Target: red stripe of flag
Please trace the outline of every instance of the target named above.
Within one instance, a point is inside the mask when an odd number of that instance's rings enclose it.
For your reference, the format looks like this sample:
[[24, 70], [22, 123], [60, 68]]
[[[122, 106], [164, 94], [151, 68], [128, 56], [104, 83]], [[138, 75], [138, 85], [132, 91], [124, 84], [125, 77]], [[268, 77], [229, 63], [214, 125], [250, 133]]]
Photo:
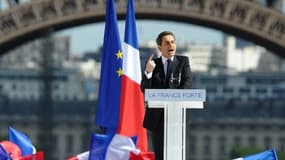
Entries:
[[138, 148], [143, 151], [147, 151], [147, 139], [146, 130], [142, 127], [143, 122], [144, 112], [144, 103], [143, 94], [140, 88], [140, 85], [136, 83], [126, 76], [124, 74], [122, 77], [121, 100], [120, 121], [119, 126], [118, 133], [127, 136], [132, 136], [137, 135], [138, 137], [138, 141], [137, 148]]

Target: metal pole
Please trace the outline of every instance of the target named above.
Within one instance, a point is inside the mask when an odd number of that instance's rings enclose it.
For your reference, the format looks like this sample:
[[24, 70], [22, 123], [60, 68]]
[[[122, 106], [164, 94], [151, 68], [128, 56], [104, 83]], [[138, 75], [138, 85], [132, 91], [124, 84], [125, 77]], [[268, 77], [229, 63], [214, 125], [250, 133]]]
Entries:
[[44, 154], [45, 158], [43, 159], [52, 160], [53, 158], [53, 143], [52, 145], [53, 139], [53, 111], [52, 94], [53, 66], [53, 61], [54, 43], [51, 35], [53, 31], [49, 30], [51, 31], [48, 31], [42, 42], [42, 46], [41, 50], [42, 58], [41, 64], [42, 70], [39, 77], [41, 77], [43, 86], [41, 92], [39, 93], [42, 93], [40, 100], [39, 111], [38, 117], [39, 115], [39, 135], [40, 135], [38, 140], [40, 148], [40, 149], [44, 151]]

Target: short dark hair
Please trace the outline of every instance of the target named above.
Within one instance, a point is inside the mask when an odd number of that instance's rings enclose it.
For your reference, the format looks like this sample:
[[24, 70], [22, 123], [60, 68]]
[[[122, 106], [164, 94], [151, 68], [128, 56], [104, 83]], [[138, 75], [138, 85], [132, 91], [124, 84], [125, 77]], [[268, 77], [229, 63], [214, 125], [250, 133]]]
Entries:
[[173, 33], [169, 31], [164, 31], [162, 32], [157, 36], [156, 41], [157, 45], [161, 45], [162, 41], [162, 38], [167, 35], [172, 35], [174, 38], [175, 40], [175, 37]]

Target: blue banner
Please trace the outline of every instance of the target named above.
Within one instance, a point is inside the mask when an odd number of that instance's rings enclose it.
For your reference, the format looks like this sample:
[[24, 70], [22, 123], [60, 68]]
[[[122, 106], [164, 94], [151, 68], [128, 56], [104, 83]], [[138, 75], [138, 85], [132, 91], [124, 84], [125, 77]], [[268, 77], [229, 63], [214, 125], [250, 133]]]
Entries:
[[116, 12], [115, 7], [114, 0], [106, 0], [106, 16], [104, 38], [102, 56], [101, 72], [100, 79], [99, 94], [98, 99], [98, 103], [95, 123], [101, 127], [106, 129], [107, 133], [115, 133], [117, 130], [119, 118], [120, 104], [121, 81], [122, 69], [122, 52], [120, 38], [118, 28]]

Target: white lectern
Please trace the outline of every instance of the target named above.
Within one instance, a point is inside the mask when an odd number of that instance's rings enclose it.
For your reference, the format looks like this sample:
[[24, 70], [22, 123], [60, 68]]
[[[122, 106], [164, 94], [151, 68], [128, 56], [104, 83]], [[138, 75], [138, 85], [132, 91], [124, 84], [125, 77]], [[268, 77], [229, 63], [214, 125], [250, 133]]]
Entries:
[[185, 160], [185, 151], [186, 145], [185, 147], [186, 139], [186, 108], [193, 109], [203, 109], [206, 96], [206, 91], [203, 89], [145, 89], [145, 101], [147, 101], [150, 108], [164, 108], [164, 160]]

